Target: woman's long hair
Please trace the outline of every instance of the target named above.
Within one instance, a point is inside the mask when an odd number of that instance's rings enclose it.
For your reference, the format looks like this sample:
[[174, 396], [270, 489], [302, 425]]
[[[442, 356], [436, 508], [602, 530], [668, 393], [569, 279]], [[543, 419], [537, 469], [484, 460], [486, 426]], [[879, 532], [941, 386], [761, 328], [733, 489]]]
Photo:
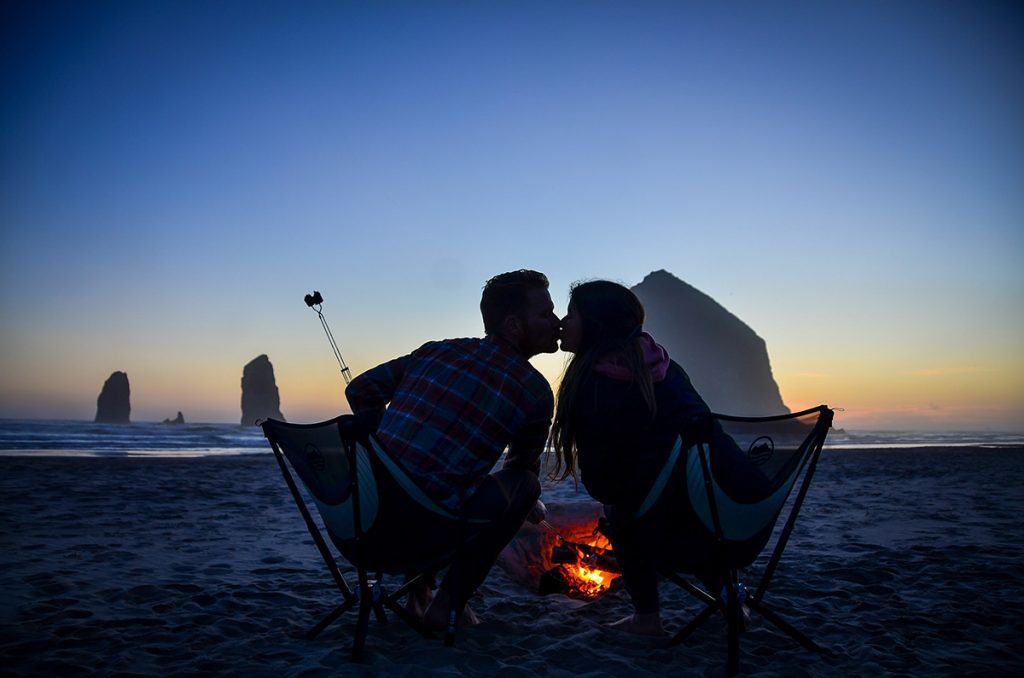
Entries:
[[598, 280], [575, 284], [571, 290], [569, 305], [582, 320], [582, 335], [578, 349], [564, 371], [559, 389], [550, 442], [554, 459], [549, 476], [553, 480], [563, 480], [571, 476], [576, 477], [578, 423], [574, 414], [582, 387], [592, 377], [596, 364], [607, 355], [615, 354], [632, 375], [632, 383], [637, 386], [649, 413], [653, 417], [656, 408], [653, 383], [645, 359], [640, 337], [645, 314], [642, 304], [633, 292], [625, 286], [609, 281]]

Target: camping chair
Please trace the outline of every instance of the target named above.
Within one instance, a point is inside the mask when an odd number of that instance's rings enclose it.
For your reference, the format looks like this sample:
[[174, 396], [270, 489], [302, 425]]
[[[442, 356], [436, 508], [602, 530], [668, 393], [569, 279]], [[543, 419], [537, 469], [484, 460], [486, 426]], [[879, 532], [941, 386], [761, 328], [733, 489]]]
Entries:
[[[397, 602], [419, 582], [450, 562], [458, 545], [472, 536], [475, 522], [458, 518], [428, 497], [385, 452], [375, 436], [360, 432], [353, 415], [344, 415], [324, 422], [312, 424], [295, 424], [269, 419], [261, 423], [290, 491], [312, 537], [341, 594], [343, 601], [308, 632], [307, 639], [314, 638], [349, 609], [359, 606], [352, 651], [354, 662], [362, 659], [371, 610], [381, 624], [387, 621], [385, 609], [390, 610], [425, 637], [434, 637], [430, 630]], [[320, 514], [326, 532], [344, 559], [356, 567], [357, 577], [354, 591], [347, 583], [309, 511], [288, 468], [295, 472]], [[385, 574], [406, 576], [404, 584], [389, 594], [382, 583]], [[458, 613], [454, 610], [450, 613], [445, 645], [453, 644]], [[416, 515], [414, 526], [408, 517]]]
[[[744, 624], [743, 605], [757, 613], [809, 650], [825, 651], [764, 603], [764, 596], [780, 560], [806, 496], [834, 413], [825, 405], [788, 415], [755, 418], [713, 414], [704, 420], [695, 436], [692, 428], [678, 438], [669, 458], [636, 515], [640, 518], [655, 505], [672, 476], [685, 480], [674, 485], [685, 489], [685, 510], [691, 512], [711, 553], [710, 568], [703, 570], [704, 588], [685, 580], [674, 566], [662, 568], [663, 575], [702, 601], [706, 607], [670, 640], [672, 645], [682, 642], [717, 611], [723, 611], [728, 627], [728, 673], [732, 675], [739, 671], [739, 636]], [[766, 546], [794, 488], [799, 488], [758, 584], [751, 591], [739, 581], [739, 571], [753, 563]], [[749, 461], [739, 479], [733, 477], [724, 460], [744, 454]], [[749, 482], [755, 472], [759, 481]]]

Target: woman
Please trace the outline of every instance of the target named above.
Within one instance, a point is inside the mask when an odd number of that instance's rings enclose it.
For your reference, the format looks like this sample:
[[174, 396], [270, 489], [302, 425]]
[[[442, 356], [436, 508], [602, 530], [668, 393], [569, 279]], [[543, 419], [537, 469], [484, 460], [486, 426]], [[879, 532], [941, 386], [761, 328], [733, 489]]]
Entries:
[[567, 314], [562, 321], [561, 349], [574, 354], [560, 384], [551, 441], [555, 459], [552, 477], [561, 481], [578, 473], [589, 495], [604, 504], [611, 541], [636, 612], [611, 626], [627, 631], [647, 635], [663, 635], [658, 602], [657, 565], [666, 564], [703, 576], [713, 547], [706, 532], [700, 529], [684, 507], [684, 493], [667, 488], [658, 503], [639, 520], [633, 520], [680, 434], [690, 425], [697, 427], [709, 410], [685, 372], [651, 336], [643, 331], [644, 308], [632, 290], [616, 283], [600, 280], [578, 284], [572, 288]]

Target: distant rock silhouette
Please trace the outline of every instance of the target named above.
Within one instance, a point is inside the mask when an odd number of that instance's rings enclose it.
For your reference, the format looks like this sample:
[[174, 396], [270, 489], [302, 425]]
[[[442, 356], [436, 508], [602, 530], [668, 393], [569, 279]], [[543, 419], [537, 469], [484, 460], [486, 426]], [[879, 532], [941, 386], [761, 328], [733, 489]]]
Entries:
[[175, 419], [165, 419], [162, 423], [169, 424], [184, 424], [185, 422], [182, 412], [179, 410]]
[[240, 422], [244, 425], [253, 425], [258, 419], [271, 418], [285, 420], [280, 411], [280, 398], [274, 375], [273, 367], [265, 353], [254, 359], [244, 367], [241, 382], [242, 393], [241, 398], [242, 417]]
[[128, 378], [126, 372], [116, 371], [105, 381], [97, 400], [97, 411], [95, 419], [95, 423], [130, 423], [130, 390]]
[[752, 329], [710, 297], [664, 270], [650, 273], [641, 283], [632, 288], [644, 305], [647, 315], [645, 327], [668, 351], [670, 356], [686, 370], [694, 385], [713, 411], [744, 416], [766, 416], [788, 412], [773, 376], [765, 342]]

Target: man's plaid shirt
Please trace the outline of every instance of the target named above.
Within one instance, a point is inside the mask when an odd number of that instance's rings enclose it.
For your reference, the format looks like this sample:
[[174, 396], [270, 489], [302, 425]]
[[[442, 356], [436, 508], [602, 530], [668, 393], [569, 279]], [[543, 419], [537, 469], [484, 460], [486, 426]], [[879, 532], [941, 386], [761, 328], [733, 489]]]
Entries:
[[553, 411], [553, 396], [549, 383], [528, 361], [510, 348], [486, 339], [453, 339], [427, 343], [414, 352], [375, 367], [354, 379], [345, 391], [354, 415], [376, 427], [377, 435], [389, 453], [429, 496], [454, 511], [478, 488], [508, 445], [505, 468], [527, 468], [536, 472], [547, 438]]

